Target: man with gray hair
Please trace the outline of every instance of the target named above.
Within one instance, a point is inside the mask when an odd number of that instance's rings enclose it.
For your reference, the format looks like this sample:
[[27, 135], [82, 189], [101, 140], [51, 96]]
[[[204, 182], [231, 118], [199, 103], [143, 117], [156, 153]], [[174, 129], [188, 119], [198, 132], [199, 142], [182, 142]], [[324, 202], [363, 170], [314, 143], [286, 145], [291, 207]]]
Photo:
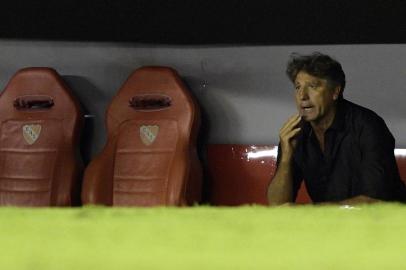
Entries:
[[268, 189], [268, 199], [270, 204], [282, 204], [294, 201], [303, 178], [310, 196], [314, 203], [323, 203], [327, 202], [348, 204], [373, 202], [378, 201], [406, 201], [406, 188], [400, 178], [394, 154], [395, 140], [382, 118], [372, 111], [348, 101], [343, 98], [343, 93], [345, 86], [345, 76], [341, 64], [327, 55], [319, 53], [308, 55], [293, 54], [287, 66], [287, 75], [293, 83], [295, 90], [294, 94], [298, 113], [290, 118], [282, 127], [279, 134], [280, 139], [276, 173], [271, 182]]

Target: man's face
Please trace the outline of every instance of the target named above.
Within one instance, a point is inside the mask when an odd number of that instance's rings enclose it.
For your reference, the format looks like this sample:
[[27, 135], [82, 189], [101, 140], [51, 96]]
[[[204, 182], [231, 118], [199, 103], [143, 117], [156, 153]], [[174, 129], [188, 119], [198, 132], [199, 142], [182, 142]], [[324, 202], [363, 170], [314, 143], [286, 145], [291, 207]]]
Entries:
[[335, 101], [337, 98], [340, 90], [339, 87], [334, 88], [329, 85], [327, 80], [316, 77], [309, 74], [301, 70], [297, 75], [294, 83], [295, 89], [295, 98], [298, 111], [301, 116], [303, 120], [313, 122], [320, 122], [324, 117], [330, 113]]

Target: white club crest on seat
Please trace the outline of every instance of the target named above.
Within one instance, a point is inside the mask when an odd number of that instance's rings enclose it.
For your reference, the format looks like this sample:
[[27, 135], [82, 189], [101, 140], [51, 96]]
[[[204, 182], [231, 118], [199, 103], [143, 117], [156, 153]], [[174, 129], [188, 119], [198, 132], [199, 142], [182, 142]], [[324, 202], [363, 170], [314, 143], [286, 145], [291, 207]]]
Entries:
[[36, 141], [39, 137], [41, 132], [41, 125], [37, 124], [30, 124], [22, 126], [23, 136], [26, 142], [31, 145], [36, 142]]
[[158, 134], [159, 130], [159, 126], [155, 125], [142, 125], [140, 128], [140, 136], [141, 140], [144, 144], [148, 146], [154, 142]]

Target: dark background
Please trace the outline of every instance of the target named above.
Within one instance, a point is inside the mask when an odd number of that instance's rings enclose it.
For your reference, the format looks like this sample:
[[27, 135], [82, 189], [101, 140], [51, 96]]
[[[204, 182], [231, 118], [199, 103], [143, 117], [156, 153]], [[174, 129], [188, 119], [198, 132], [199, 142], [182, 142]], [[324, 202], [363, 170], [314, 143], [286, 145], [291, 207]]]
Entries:
[[341, 44], [406, 43], [405, 1], [383, 0], [351, 0], [287, 0], [283, 1], [233, 0], [76, 0], [32, 1], [14, 0], [2, 5], [0, 20], [0, 38], [7, 39], [69, 40], [82, 41], [113, 41], [161, 44], [187, 44], [191, 45], [218, 44], [271, 44], [275, 45], [302, 44]]

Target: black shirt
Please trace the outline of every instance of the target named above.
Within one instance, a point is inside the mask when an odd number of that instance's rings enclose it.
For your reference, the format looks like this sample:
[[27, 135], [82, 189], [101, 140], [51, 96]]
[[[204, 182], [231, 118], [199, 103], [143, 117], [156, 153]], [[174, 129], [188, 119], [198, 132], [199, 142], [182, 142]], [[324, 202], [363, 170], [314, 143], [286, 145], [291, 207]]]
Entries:
[[[293, 199], [297, 195], [302, 179], [304, 179], [307, 190], [313, 202], [328, 202], [339, 201], [361, 195], [382, 200], [393, 201], [391, 200], [406, 201], [406, 189], [400, 178], [394, 154], [395, 140], [382, 118], [372, 111], [345, 100], [341, 100], [337, 105], [336, 115], [332, 124], [325, 133], [325, 149], [323, 153], [309, 122], [303, 122], [302, 130], [298, 138], [297, 146], [294, 153], [293, 170]], [[280, 159], [278, 154], [278, 165]]]

